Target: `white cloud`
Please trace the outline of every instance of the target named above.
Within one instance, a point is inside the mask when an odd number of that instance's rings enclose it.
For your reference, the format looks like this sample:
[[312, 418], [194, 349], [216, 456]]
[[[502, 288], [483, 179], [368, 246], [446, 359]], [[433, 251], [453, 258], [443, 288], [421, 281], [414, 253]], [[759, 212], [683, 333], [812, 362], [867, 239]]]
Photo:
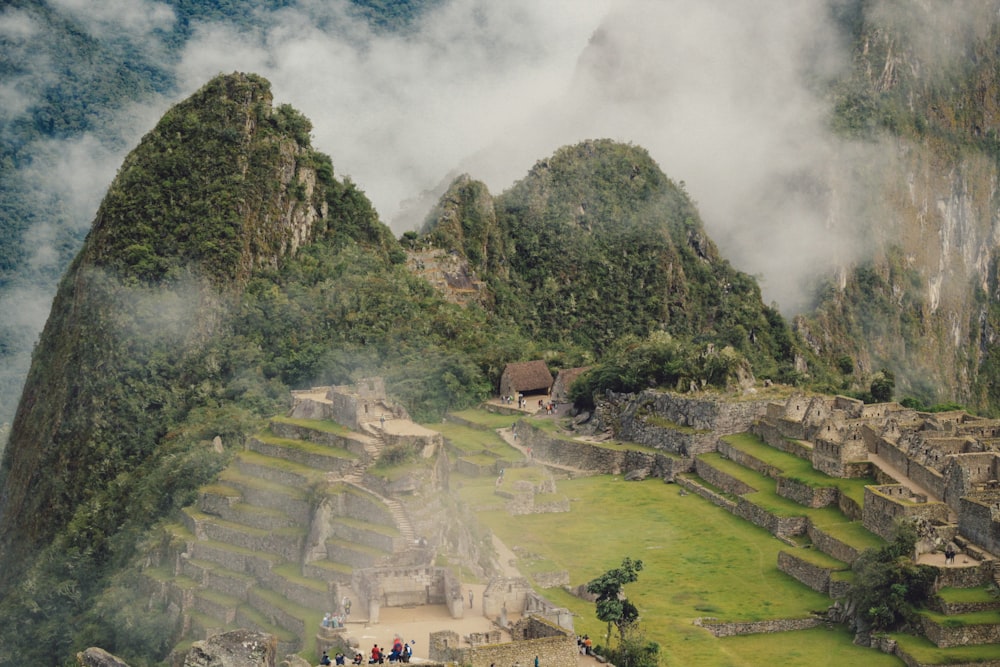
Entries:
[[169, 30], [175, 21], [173, 9], [168, 5], [150, 0], [101, 0], [97, 2], [90, 0], [47, 0], [56, 9], [73, 17], [92, 34], [104, 37], [121, 36], [136, 40], [146, 37], [154, 30]]

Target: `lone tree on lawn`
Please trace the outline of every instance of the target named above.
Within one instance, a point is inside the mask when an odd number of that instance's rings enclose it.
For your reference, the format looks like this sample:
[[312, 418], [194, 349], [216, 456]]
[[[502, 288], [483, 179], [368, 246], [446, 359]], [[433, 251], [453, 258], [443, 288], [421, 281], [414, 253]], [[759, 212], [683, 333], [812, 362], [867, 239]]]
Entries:
[[[645, 642], [638, 627], [639, 611], [622, 593], [623, 585], [636, 582], [643, 567], [642, 561], [625, 557], [620, 567], [611, 569], [587, 584], [587, 591], [596, 595], [596, 614], [598, 619], [607, 623], [607, 631], [605, 644], [613, 661], [623, 667], [653, 667], [659, 664], [658, 656], [659, 646], [654, 642]], [[616, 626], [619, 632], [619, 645], [617, 650], [610, 651], [611, 624]]]

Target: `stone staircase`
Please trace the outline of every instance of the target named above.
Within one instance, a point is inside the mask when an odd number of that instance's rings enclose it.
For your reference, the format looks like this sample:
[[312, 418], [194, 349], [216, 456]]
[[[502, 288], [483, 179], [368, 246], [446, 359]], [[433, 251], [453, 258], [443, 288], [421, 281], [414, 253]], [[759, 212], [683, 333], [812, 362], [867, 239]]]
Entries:
[[[150, 572], [148, 576], [181, 611], [184, 637], [195, 640], [241, 626], [270, 633], [278, 637], [279, 655], [300, 651], [302, 639], [316, 632], [324, 613], [337, 610], [342, 596], [348, 593], [354, 569], [390, 564], [394, 555], [412, 548], [416, 534], [401, 503], [364, 487], [365, 470], [378, 460], [383, 446], [376, 429], [366, 429], [367, 438], [354, 433], [344, 447], [336, 447], [326, 425], [316, 424], [320, 434], [311, 434], [309, 426], [299, 419], [290, 438], [288, 424], [253, 437], [212, 485], [203, 487], [196, 504], [182, 510], [181, 523], [170, 528], [176, 548], [172, 573]], [[321, 507], [327, 507], [320, 544], [306, 545], [313, 538]]]

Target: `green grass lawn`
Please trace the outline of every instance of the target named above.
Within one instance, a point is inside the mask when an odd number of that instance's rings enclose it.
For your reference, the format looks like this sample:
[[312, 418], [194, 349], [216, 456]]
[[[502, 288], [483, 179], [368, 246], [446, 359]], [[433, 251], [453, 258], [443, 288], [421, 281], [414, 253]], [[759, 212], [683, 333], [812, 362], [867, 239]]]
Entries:
[[509, 428], [517, 421], [523, 417], [523, 415], [505, 415], [477, 408], [466, 409], [452, 413], [457, 417], [480, 426], [487, 429], [493, 430], [501, 428]]
[[[666, 665], [728, 666], [786, 664], [839, 664], [900, 665], [897, 659], [852, 646], [849, 634], [826, 630], [720, 640], [691, 623], [696, 617], [709, 616], [724, 621], [746, 621], [809, 616], [810, 612], [824, 610], [832, 603], [827, 597], [804, 586], [777, 570], [777, 551], [789, 548], [765, 531], [735, 517], [694, 494], [680, 495], [678, 487], [655, 480], [628, 483], [616, 476], [598, 476], [558, 482], [558, 492], [570, 498], [571, 513], [511, 517], [492, 498], [492, 480], [462, 477], [459, 494], [472, 507], [479, 508], [478, 517], [510, 547], [519, 547], [532, 556], [523, 563], [525, 573], [567, 569], [572, 585], [582, 584], [619, 565], [624, 556], [641, 559], [645, 566], [637, 582], [625, 590], [640, 610], [647, 637], [663, 646]], [[604, 642], [605, 625], [595, 619], [593, 606], [559, 589], [544, 590], [545, 597], [574, 611], [576, 630]], [[832, 655], [843, 659], [831, 663]]]
[[507, 444], [494, 430], [484, 430], [470, 427], [454, 422], [446, 422], [423, 425], [440, 433], [448, 440], [451, 447], [459, 451], [461, 456], [480, 457], [484, 450], [489, 452], [497, 459], [503, 461], [519, 461], [524, 459], [524, 455], [516, 449]]

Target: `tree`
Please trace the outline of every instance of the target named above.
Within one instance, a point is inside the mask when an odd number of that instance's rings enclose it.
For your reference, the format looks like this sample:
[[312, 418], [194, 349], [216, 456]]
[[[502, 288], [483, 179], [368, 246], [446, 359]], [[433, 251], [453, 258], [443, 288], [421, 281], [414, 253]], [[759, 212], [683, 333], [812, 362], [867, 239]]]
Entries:
[[915, 609], [927, 602], [932, 593], [935, 570], [929, 566], [916, 564], [912, 559], [917, 538], [916, 527], [911, 523], [902, 523], [897, 526], [895, 538], [890, 544], [878, 549], [873, 548], [865, 550], [852, 566], [855, 576], [855, 582], [848, 596], [848, 602], [854, 610], [854, 622], [858, 630], [890, 631], [916, 625]]
[[870, 387], [870, 391], [872, 398], [875, 402], [887, 402], [892, 400], [895, 384], [894, 374], [887, 369], [883, 368], [872, 381]]
[[[642, 561], [625, 557], [620, 567], [611, 569], [587, 584], [587, 591], [596, 595], [596, 614], [598, 619], [607, 623], [606, 645], [609, 658], [616, 664], [626, 667], [655, 667], [658, 663], [659, 645], [654, 642], [646, 642], [638, 626], [639, 614], [638, 610], [624, 595], [622, 591], [623, 585], [637, 581], [639, 572], [643, 569]], [[619, 644], [616, 650], [610, 650], [611, 628], [612, 624], [619, 630]]]

